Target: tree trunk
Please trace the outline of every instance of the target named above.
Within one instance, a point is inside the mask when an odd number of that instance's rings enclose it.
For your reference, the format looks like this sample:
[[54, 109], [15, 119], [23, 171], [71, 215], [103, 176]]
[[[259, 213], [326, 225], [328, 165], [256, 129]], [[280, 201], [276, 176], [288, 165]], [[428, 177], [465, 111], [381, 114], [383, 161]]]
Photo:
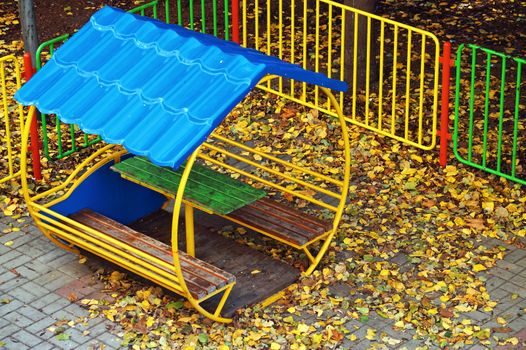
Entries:
[[30, 53], [32, 60], [33, 67], [37, 66], [36, 65], [35, 55], [38, 47], [38, 38], [35, 17], [34, 11], [33, 0], [18, 0], [19, 12], [23, 38], [25, 51]]
[[[371, 30], [369, 44], [367, 38], [367, 34], [368, 26], [366, 17], [362, 15], [357, 15], [358, 19], [357, 34], [357, 62], [356, 83], [357, 89], [364, 89], [367, 79], [371, 79], [372, 82], [377, 80], [371, 78], [376, 75], [377, 70], [376, 54], [377, 50], [376, 39], [374, 24], [374, 20], [371, 21]], [[351, 13], [347, 13], [345, 23], [345, 70], [345, 80], [351, 87], [353, 83], [354, 57], [355, 15]], [[351, 7], [370, 13], [374, 13], [378, 0], [344, 0], [343, 3]], [[366, 76], [367, 54], [367, 46], [370, 45], [370, 77]]]

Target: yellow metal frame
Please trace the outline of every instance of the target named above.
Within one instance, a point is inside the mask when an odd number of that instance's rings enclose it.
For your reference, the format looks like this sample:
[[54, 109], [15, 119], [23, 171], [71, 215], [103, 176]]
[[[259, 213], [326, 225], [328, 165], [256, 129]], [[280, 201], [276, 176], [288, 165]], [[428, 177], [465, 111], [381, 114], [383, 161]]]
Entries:
[[[344, 98], [350, 99], [351, 114], [345, 118], [350, 123], [421, 149], [430, 150], [436, 146], [436, 129], [438, 109], [438, 91], [440, 45], [436, 36], [430, 32], [363, 11], [329, 0], [303, 1], [303, 20], [297, 18], [295, 0], [291, 0], [290, 8], [283, 14], [283, 0], [243, 0], [241, 8], [243, 21], [241, 45], [277, 55], [282, 59], [301, 64], [303, 68], [314, 67], [315, 72], [321, 72], [332, 78], [344, 80], [347, 61], [352, 60], [352, 71], [353, 81], [347, 94], [341, 93], [337, 98], [340, 109], [344, 110]], [[375, 109], [370, 103], [372, 78], [366, 79], [364, 101], [364, 116], [358, 117], [357, 112], [358, 98], [356, 82], [358, 69], [365, 69], [367, 77], [370, 77], [371, 69], [370, 61], [372, 53], [371, 45], [367, 44], [365, 55], [366, 61], [365, 67], [360, 67], [358, 60], [358, 36], [367, 36], [367, 43], [376, 40], [380, 42], [379, 55], [379, 73], [377, 98], [379, 102]], [[327, 99], [321, 99], [319, 95], [319, 86], [309, 90], [304, 82], [298, 90], [295, 83], [292, 79], [289, 84], [284, 84], [282, 77], [277, 84], [259, 83], [258, 88], [337, 117], [337, 110], [330, 108], [331, 102]], [[327, 19], [328, 47], [322, 52], [318, 46], [323, 39], [320, 35], [320, 20], [322, 16]], [[271, 23], [270, 2], [278, 2], [279, 10], [278, 19]], [[387, 94], [384, 82], [387, 78], [393, 84], [390, 102], [383, 96]], [[387, 52], [386, 35], [387, 30], [393, 31], [394, 41], [390, 46], [393, 51]], [[291, 33], [285, 36], [282, 29], [284, 16], [289, 17]], [[389, 73], [385, 68], [386, 59], [388, 52], [394, 57], [393, 67]], [[307, 48], [309, 44], [308, 38], [314, 36], [314, 57], [310, 57]], [[354, 27], [353, 38], [345, 38], [346, 22]], [[307, 25], [307, 18], [311, 12], [316, 18], [314, 29]], [[353, 45], [353, 57], [346, 57], [345, 45]], [[397, 60], [403, 46], [408, 59], [403, 62]], [[404, 78], [406, 82], [404, 91], [397, 91], [397, 84], [401, 83], [399, 78]], [[339, 47], [330, 38], [336, 33], [341, 33]], [[359, 33], [359, 21], [366, 21], [366, 33]], [[380, 26], [379, 38], [373, 37], [372, 25]], [[430, 79], [425, 77], [425, 68], [431, 68], [434, 76]], [[410, 126], [417, 127], [416, 133], [411, 133], [409, 125], [412, 118], [418, 119]], [[412, 43], [417, 39], [422, 41], [421, 47], [415, 50]], [[419, 64], [412, 64], [413, 53], [419, 56]], [[432, 93], [432, 102], [425, 103], [425, 96]], [[399, 65], [405, 65], [406, 69], [405, 75], [400, 73]], [[267, 19], [264, 27], [260, 25], [260, 16]], [[425, 91], [425, 82], [429, 82], [432, 91]], [[295, 41], [299, 35], [302, 41], [301, 47]], [[384, 104], [390, 103], [390, 110], [385, 111]], [[412, 115], [411, 107], [418, 111], [417, 115]], [[277, 44], [277, 49], [272, 53], [270, 48]], [[334, 27], [340, 22], [339, 32]], [[334, 64], [335, 58], [339, 58], [339, 64]], [[247, 22], [249, 16], [256, 20]], [[391, 123], [385, 123], [385, 118], [389, 118]], [[419, 87], [411, 92], [411, 86]], [[248, 34], [255, 35], [253, 41]], [[298, 25], [299, 20], [303, 22], [303, 26]]]
[[[338, 180], [280, 159], [216, 134], [212, 136], [233, 146], [259, 155], [267, 160], [273, 160], [285, 167], [306, 173], [319, 180], [325, 181], [339, 188], [338, 193], [270, 168], [234, 154], [208, 142], [203, 143], [188, 159], [175, 196], [171, 236], [172, 244], [173, 264], [169, 264], [128, 244], [53, 211], [50, 207], [68, 198], [83, 181], [101, 167], [110, 162], [118, 162], [126, 151], [115, 145], [108, 145], [100, 148], [82, 162], [62, 184], [42, 193], [31, 196], [28, 188], [27, 177], [27, 159], [28, 141], [31, 122], [36, 116], [36, 108], [32, 105], [23, 131], [21, 160], [22, 190], [30, 214], [39, 228], [52, 242], [65, 249], [80, 255], [79, 247], [98, 255], [183, 296], [203, 315], [215, 321], [227, 323], [233, 320], [220, 316], [221, 311], [235, 283], [231, 283], [201, 299], [197, 299], [192, 296], [185, 282], [180, 263], [178, 246], [179, 216], [183, 203], [185, 203], [186, 236], [189, 254], [194, 256], [194, 234], [193, 209], [195, 205], [183, 200], [184, 193], [191, 170], [198, 157], [212, 163], [237, 172], [261, 183], [333, 211], [334, 215], [332, 230], [304, 245], [294, 247], [304, 251], [311, 263], [305, 274], [311, 274], [326, 252], [337, 229], [343, 213], [350, 181], [350, 148], [346, 121], [341, 111], [337, 100], [328, 89], [322, 88], [319, 90], [326, 95], [337, 114], [342, 131], [345, 162], [343, 180]], [[330, 205], [322, 201], [279, 185], [273, 182], [228, 165], [206, 155], [203, 149], [211, 150], [247, 163], [259, 169], [319, 193], [338, 199], [338, 206]], [[201, 302], [219, 293], [223, 295], [215, 311], [210, 312], [201, 307]], [[307, 248], [318, 240], [324, 240], [317, 253], [313, 255]], [[263, 83], [279, 77], [269, 76], [262, 79]], [[163, 193], [167, 197], [174, 198], [173, 194]], [[257, 231], [272, 236], [269, 232]], [[279, 241], [289, 243], [274, 237]]]
[[[89, 157], [84, 160], [62, 184], [42, 193], [31, 196], [28, 186], [27, 177], [27, 158], [28, 142], [31, 121], [35, 118], [36, 110], [32, 105], [25, 125], [22, 137], [21, 169], [22, 191], [30, 214], [34, 220], [37, 227], [54, 243], [60, 247], [74, 253], [80, 255], [79, 247], [102, 257], [185, 297], [203, 315], [215, 321], [228, 323], [232, 320], [220, 316], [221, 311], [235, 283], [231, 283], [200, 299], [194, 298], [186, 285], [180, 265], [177, 244], [172, 245], [174, 259], [173, 264], [169, 264], [162, 260], [146, 253], [101, 232], [55, 212], [50, 207], [68, 198], [83, 181], [101, 167], [113, 161], [118, 162], [122, 156], [128, 152], [115, 145], [107, 145], [97, 150]], [[223, 293], [221, 300], [213, 313], [204, 309], [200, 304], [211, 297]], [[184, 174], [176, 199], [176, 206], [180, 206], [186, 182], [189, 174], [189, 170]], [[174, 225], [172, 238], [177, 242], [177, 226], [178, 220], [174, 220]], [[188, 161], [188, 169], [191, 169], [196, 152]]]
[[[350, 177], [350, 146], [346, 121], [340, 108], [338, 101], [329, 89], [320, 87], [320, 91], [326, 96], [337, 116], [342, 130], [343, 150], [344, 157], [343, 180], [332, 178], [307, 168], [296, 165], [220, 135], [214, 132], [211, 136], [211, 140], [216, 139], [222, 142], [247, 152], [259, 155], [263, 159], [277, 163], [283, 167], [309, 174], [314, 178], [339, 187], [339, 193], [328, 190], [317, 185], [300, 179], [275, 169], [268, 167], [243, 156], [231, 152], [210, 142], [204, 142], [196, 152], [196, 157], [215, 165], [232, 171], [277, 190], [307, 201], [315, 205], [332, 211], [334, 215], [332, 229], [301, 246], [296, 245], [273, 235], [269, 232], [250, 226], [227, 215], [222, 215], [227, 219], [270, 237], [278, 241], [303, 251], [310, 262], [310, 264], [305, 273], [308, 275], [312, 273], [326, 252], [338, 228], [344, 209], [348, 192]], [[338, 205], [334, 206], [323, 201], [294, 190], [285, 187], [247, 171], [242, 170], [217, 159], [206, 154], [203, 150], [209, 150], [252, 166], [257, 169], [267, 172], [281, 179], [287, 180], [302, 187], [307, 188], [319, 194], [323, 194], [338, 199]], [[312, 254], [309, 247], [320, 240], [324, 241], [316, 254]], [[261, 80], [260, 85], [267, 83], [274, 79], [281, 79], [281, 77], [270, 75]]]
[[17, 91], [21, 85], [21, 73], [20, 64], [16, 57], [11, 55], [0, 58], [0, 89], [2, 96], [1, 101], [3, 118], [5, 133], [5, 141], [7, 150], [8, 170], [8, 174], [0, 179], [0, 184], [13, 179], [21, 175], [21, 170], [15, 171], [14, 163], [19, 154], [13, 149], [12, 140], [12, 122], [10, 117], [12, 113], [9, 110], [10, 105], [16, 104], [16, 112], [19, 118], [18, 125], [20, 133], [24, 128], [24, 114], [22, 105], [13, 100], [10, 102], [9, 93], [7, 89], [7, 82], [6, 65], [9, 64], [13, 66], [14, 81]]

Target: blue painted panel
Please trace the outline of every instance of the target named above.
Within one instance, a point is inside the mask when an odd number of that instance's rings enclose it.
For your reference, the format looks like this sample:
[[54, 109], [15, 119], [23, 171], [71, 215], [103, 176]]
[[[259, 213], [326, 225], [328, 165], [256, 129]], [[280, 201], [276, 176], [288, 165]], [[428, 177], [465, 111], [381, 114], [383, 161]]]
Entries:
[[109, 169], [112, 163], [100, 168], [79, 185], [68, 199], [55, 205], [51, 209], [61, 214], [66, 216], [85, 208], [91, 209], [108, 217], [124, 224], [128, 224], [158, 210], [166, 202], [166, 197], [156, 192], [121, 178], [119, 174]]
[[58, 115], [63, 122], [78, 125], [84, 132], [100, 135], [106, 142], [121, 144], [134, 154], [148, 157], [153, 163], [163, 166], [178, 167], [207, 137], [213, 130], [265, 75], [274, 74], [342, 91], [348, 89], [345, 82], [327, 78], [322, 74], [305, 70], [301, 67], [218, 38], [152, 19], [131, 14], [106, 6], [94, 14], [88, 22], [60, 48], [46, 65], [16, 93], [15, 97], [21, 104], [37, 106], [41, 112]]

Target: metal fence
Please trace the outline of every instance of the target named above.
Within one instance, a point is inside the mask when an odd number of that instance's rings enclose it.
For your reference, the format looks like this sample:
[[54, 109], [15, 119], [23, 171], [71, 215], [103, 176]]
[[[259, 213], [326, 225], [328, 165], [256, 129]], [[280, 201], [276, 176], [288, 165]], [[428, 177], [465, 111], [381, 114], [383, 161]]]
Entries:
[[21, 75], [20, 64], [15, 56], [11, 55], [0, 58], [0, 101], [1, 105], [0, 110], [0, 155], [3, 160], [7, 160], [7, 166], [0, 166], [0, 183], [8, 181], [20, 175], [20, 170], [18, 162], [20, 153], [20, 138], [23, 127], [23, 108], [13, 98], [14, 92], [20, 88], [21, 84]]
[[505, 54], [475, 45], [462, 45], [457, 50], [456, 71], [455, 116], [453, 139], [455, 156], [462, 163], [508, 179], [526, 185], [526, 89], [525, 84], [526, 80], [524, 67], [526, 60], [509, 56]]
[[[290, 0], [290, 4], [281, 0], [242, 0], [241, 10], [242, 44], [300, 65], [307, 69], [323, 73], [330, 77], [350, 82], [348, 94], [340, 93], [339, 102], [349, 122], [416, 147], [428, 150], [435, 148], [438, 93], [439, 61], [439, 42], [435, 35], [429, 32], [328, 0]], [[268, 82], [260, 88], [332, 115], [328, 101], [320, 96], [318, 87], [310, 88], [307, 84], [281, 79], [276, 83]], [[362, 70], [364, 78], [360, 81]]]
[[[51, 115], [41, 114], [40, 120], [41, 128], [42, 146], [43, 154], [49, 159], [61, 159], [76, 152], [81, 149], [97, 143], [101, 140], [101, 137], [96, 135], [89, 135], [84, 133], [75, 125], [62, 123], [57, 116]], [[38, 48], [36, 54], [36, 71], [40, 70], [46, 61], [50, 59], [58, 47], [68, 40], [70, 34], [65, 34], [42, 43]], [[148, 15], [157, 18], [158, 10], [158, 1], [153, 1], [130, 10], [129, 12], [143, 15]]]

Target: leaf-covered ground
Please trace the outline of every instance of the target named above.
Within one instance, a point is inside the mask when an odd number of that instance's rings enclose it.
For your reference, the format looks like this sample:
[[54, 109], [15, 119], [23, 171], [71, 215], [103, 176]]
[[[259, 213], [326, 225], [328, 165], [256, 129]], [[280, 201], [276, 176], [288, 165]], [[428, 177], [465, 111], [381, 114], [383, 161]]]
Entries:
[[[352, 126], [350, 131], [352, 155], [352, 173], [350, 198], [339, 234], [319, 269], [311, 277], [304, 277], [289, 289], [283, 299], [266, 309], [250, 308], [241, 311], [232, 325], [217, 324], [204, 319], [183, 301], [156, 288], [128, 278], [120, 272], [109, 270], [101, 275], [115, 301], [81, 300], [96, 315], [101, 315], [121, 325], [124, 342], [135, 348], [205, 348], [209, 349], [258, 348], [283, 349], [346, 348], [366, 338], [373, 348], [397, 348], [404, 332], [421, 339], [431, 347], [463, 348], [468, 344], [480, 344], [493, 348], [497, 343], [521, 346], [513, 335], [472, 321], [469, 316], [477, 311], [491, 315], [500, 300], [492, 300], [487, 290], [485, 271], [491, 269], [506, 253], [506, 248], [497, 244], [486, 244], [491, 237], [521, 248], [525, 248], [526, 222], [526, 191], [524, 187], [466, 167], [450, 159], [448, 168], [441, 169], [436, 162], [437, 153], [419, 151]], [[510, 1], [446, 1], [442, 2], [382, 1], [380, 11], [389, 17], [433, 31], [442, 39], [473, 42], [508, 52], [513, 48], [516, 55], [524, 55], [524, 24], [526, 13], [524, 2]], [[256, 92], [244, 107], [240, 107], [224, 133], [237, 133], [261, 146], [270, 138], [281, 139], [295, 124], [293, 117], [274, 100]], [[0, 206], [6, 216], [17, 215], [20, 201], [13, 194], [13, 188], [5, 188]], [[378, 332], [372, 327], [364, 334], [356, 332], [358, 326], [366, 324], [379, 317], [388, 319], [395, 333]], [[260, 238], [240, 233], [233, 228], [223, 233], [265, 251], [265, 246]], [[326, 149], [312, 148], [300, 161], [326, 158]], [[13, 27], [16, 16], [2, 11], [0, 30]], [[274, 118], [276, 123], [264, 123], [253, 117], [261, 110]], [[274, 247], [273, 254], [285, 258], [290, 254], [286, 247]], [[1, 43], [6, 52], [18, 51], [20, 43]], [[317, 165], [328, 168], [341, 161], [337, 156]], [[282, 142], [282, 152], [295, 147], [293, 140]], [[495, 322], [505, 328], [507, 320], [495, 317]], [[317, 114], [294, 106], [301, 115]]]

